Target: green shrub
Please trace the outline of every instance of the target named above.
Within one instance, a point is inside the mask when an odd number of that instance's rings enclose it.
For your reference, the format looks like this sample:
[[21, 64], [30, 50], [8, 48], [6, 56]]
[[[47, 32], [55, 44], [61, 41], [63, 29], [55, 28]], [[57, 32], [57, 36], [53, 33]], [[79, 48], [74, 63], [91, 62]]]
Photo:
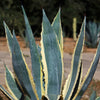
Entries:
[[87, 88], [93, 76], [98, 64], [100, 53], [100, 42], [96, 53], [96, 54], [92, 62], [87, 74], [83, 80], [82, 82], [82, 70], [83, 68], [81, 59], [84, 41], [85, 31], [86, 18], [84, 18], [84, 19], [80, 33], [76, 45], [73, 55], [71, 66], [71, 71], [63, 87], [63, 83], [64, 68], [63, 61], [63, 40], [61, 24], [60, 15], [60, 9], [53, 21], [51, 25], [43, 9], [43, 13], [42, 31], [41, 34], [41, 47], [37, 46], [39, 47], [37, 48], [33, 34], [26, 15], [23, 7], [22, 6], [24, 16], [27, 34], [28, 39], [29, 43], [31, 57], [32, 67], [32, 74], [27, 65], [23, 56], [23, 54], [20, 49], [18, 42], [15, 35], [15, 33], [13, 30], [13, 36], [11, 33], [5, 22], [4, 23], [5, 30], [7, 38], [8, 44], [12, 57], [12, 61], [14, 72], [14, 76], [9, 69], [8, 69], [5, 64], [6, 72], [6, 81], [9, 92], [8, 92], [1, 86], [0, 85], [0, 89], [7, 95], [9, 99], [16, 100], [66, 100], [80, 100], [80, 99]]

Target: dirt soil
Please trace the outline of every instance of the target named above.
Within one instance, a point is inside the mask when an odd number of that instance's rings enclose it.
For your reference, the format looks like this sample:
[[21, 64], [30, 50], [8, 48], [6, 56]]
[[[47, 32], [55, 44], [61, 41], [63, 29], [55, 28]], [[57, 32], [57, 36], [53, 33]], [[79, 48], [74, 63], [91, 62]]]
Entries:
[[[9, 69], [13, 72], [12, 64], [10, 54], [8, 49], [7, 44], [6, 38], [2, 37], [1, 39], [0, 37], [0, 85], [2, 85], [6, 88], [5, 76], [5, 72], [4, 63], [6, 64]], [[75, 41], [71, 38], [64, 38], [64, 82], [68, 76], [68, 75], [70, 72], [70, 68], [73, 51], [76, 43], [76, 41]], [[93, 90], [93, 89], [97, 91], [97, 96], [100, 96], [100, 76], [99, 78], [100, 74], [100, 60], [98, 66], [98, 67], [96, 71], [92, 81], [87, 90], [83, 96], [81, 100], [89, 100], [89, 97]], [[84, 49], [82, 54], [83, 58], [82, 56], [83, 68], [83, 79], [89, 67], [96, 51], [96, 49], [88, 48], [85, 46], [84, 45]], [[29, 48], [26, 47], [25, 43], [22, 38], [18, 37], [17, 38], [18, 40], [22, 51], [26, 60], [27, 63], [30, 69], [31, 69], [31, 62], [30, 64], [31, 60], [30, 57]], [[0, 100], [8, 100], [3, 94], [0, 90], [0, 96], [1, 96]], [[36, 38], [36, 43], [40, 45], [40, 38]]]

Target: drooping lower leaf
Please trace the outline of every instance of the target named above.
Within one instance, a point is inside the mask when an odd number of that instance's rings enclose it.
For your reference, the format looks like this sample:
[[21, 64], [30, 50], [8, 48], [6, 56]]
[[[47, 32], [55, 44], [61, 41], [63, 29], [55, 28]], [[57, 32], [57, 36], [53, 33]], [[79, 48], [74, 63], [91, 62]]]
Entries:
[[4, 87], [3, 88], [0, 84], [0, 90], [6, 95], [4, 96], [8, 96], [6, 97], [11, 100], [15, 100], [12, 95], [5, 90]]
[[6, 72], [6, 81], [7, 87], [10, 92], [12, 95], [14, 99], [19, 100], [21, 98], [22, 94], [18, 88], [16, 82], [15, 82], [13, 74], [12, 74], [6, 66], [5, 64]]

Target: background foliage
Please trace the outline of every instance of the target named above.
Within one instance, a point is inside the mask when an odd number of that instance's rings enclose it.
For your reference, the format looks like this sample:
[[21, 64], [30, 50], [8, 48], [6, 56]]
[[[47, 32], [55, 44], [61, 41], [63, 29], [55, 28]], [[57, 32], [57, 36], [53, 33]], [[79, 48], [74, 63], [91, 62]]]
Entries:
[[16, 31], [17, 35], [20, 35], [24, 33], [24, 22], [22, 12], [21, 5], [22, 3], [24, 7], [28, 16], [31, 26], [35, 36], [40, 36], [41, 29], [42, 15], [42, 9], [44, 9], [47, 15], [51, 22], [58, 11], [60, 7], [61, 8], [61, 12], [62, 24], [64, 35], [67, 36], [72, 37], [72, 25], [73, 17], [76, 17], [77, 19], [77, 33], [79, 33], [80, 28], [82, 21], [85, 15], [86, 17], [87, 15], [87, 21], [89, 20], [99, 22], [100, 20], [100, 15], [99, 17], [100, 9], [100, 0], [3, 0], [1, 1], [0, 2], [0, 36], [4, 36], [3, 20], [5, 20], [5, 21], [12, 30], [14, 28]]

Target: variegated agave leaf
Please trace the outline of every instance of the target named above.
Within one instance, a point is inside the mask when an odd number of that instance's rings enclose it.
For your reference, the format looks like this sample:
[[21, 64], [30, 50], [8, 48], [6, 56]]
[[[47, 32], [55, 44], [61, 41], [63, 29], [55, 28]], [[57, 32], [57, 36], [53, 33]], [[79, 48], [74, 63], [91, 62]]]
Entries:
[[[51, 26], [52, 26], [57, 36], [58, 42], [60, 46], [61, 55], [62, 59], [62, 78], [61, 89], [62, 89], [63, 82], [64, 70], [63, 56], [63, 37], [62, 33], [61, 20], [60, 16], [61, 14], [61, 9], [59, 9], [59, 10], [53, 21]], [[62, 92], [63, 91], [61, 91], [61, 92]]]
[[96, 100], [100, 100], [100, 97], [97, 97]]
[[[4, 89], [5, 88], [0, 85], [0, 89], [5, 95], [5, 97], [6, 95], [9, 100], [24, 100], [22, 99], [26, 100], [30, 100], [30, 98], [26, 95], [23, 94], [21, 90], [20, 92], [21, 89], [18, 88], [20, 88], [17, 83], [12, 73], [6, 66], [7, 65], [4, 65], [6, 70], [6, 84], [9, 91], [8, 93], [8, 91]], [[26, 98], [28, 99], [23, 99]]]
[[13, 42], [13, 37], [9, 28], [6, 24], [7, 23], [3, 22], [5, 30], [7, 41], [10, 52], [11, 55]]
[[92, 62], [91, 61], [91, 65], [90, 68], [89, 68], [87, 73], [84, 79], [81, 84], [81, 85], [76, 94], [74, 98], [76, 100], [80, 100], [80, 99], [87, 88], [92, 79], [97, 67], [99, 61], [100, 53], [100, 41], [96, 52], [96, 53]]
[[[66, 99], [70, 100], [71, 96], [72, 98], [72, 94], [74, 91], [75, 87], [77, 84], [77, 83], [78, 78], [80, 70], [81, 65], [80, 67], [81, 63], [81, 56], [83, 48], [84, 41], [85, 31], [86, 18], [85, 17], [81, 28], [81, 29], [79, 37], [77, 41], [76, 46], [74, 50], [74, 52], [71, 64], [71, 71], [70, 76], [67, 84], [66, 82], [65, 84], [64, 88], [65, 87], [63, 91], [63, 95], [65, 99], [66, 100], [68, 100]], [[67, 85], [69, 86], [66, 86]]]
[[[6, 24], [4, 22], [5, 28], [5, 30], [7, 34], [8, 45], [10, 49], [12, 55], [12, 59], [14, 71], [17, 77], [19, 82], [23, 88], [27, 91], [28, 95], [30, 95], [31, 98], [37, 98], [38, 100], [37, 92], [36, 94], [35, 84], [33, 80], [33, 78], [29, 69], [26, 63], [25, 64], [25, 60], [22, 53], [21, 52], [19, 45], [15, 36], [14, 30], [13, 32], [13, 36], [12, 36], [10, 31]], [[28, 84], [28, 88], [27, 86]]]
[[23, 12], [24, 16], [24, 17], [26, 28], [26, 35], [27, 33], [29, 43], [31, 56], [32, 68], [32, 72], [34, 79], [33, 79], [36, 85], [36, 89], [40, 100], [42, 96], [40, 96], [44, 94], [42, 94], [44, 90], [42, 82], [42, 74], [41, 70], [42, 68], [41, 61], [38, 51], [35, 41], [32, 31], [32, 30], [29, 23], [28, 19], [24, 10], [23, 6], [22, 7]]
[[0, 89], [5, 95], [9, 100], [12, 99], [10, 100], [15, 100], [13, 97], [5, 88], [0, 85]]
[[61, 16], [60, 12], [61, 14], [61, 10], [60, 8], [57, 14], [52, 23], [52, 26], [57, 36], [58, 41], [61, 49], [63, 55], [63, 39], [62, 32], [61, 21], [60, 14]]
[[19, 100], [21, 98], [22, 94], [18, 88], [16, 82], [12, 73], [6, 66], [5, 64], [6, 72], [6, 81], [7, 87], [11, 94], [14, 99]]
[[20, 83], [26, 90], [30, 96], [32, 100], [34, 98], [35, 99], [39, 99], [37, 95], [36, 89], [35, 88], [35, 84], [33, 80], [33, 78], [29, 69], [26, 63], [25, 64], [25, 60], [22, 53], [21, 52], [20, 48], [14, 33], [13, 34], [13, 47], [12, 51], [13, 49], [12, 54], [12, 59], [14, 71]]
[[41, 39], [42, 37], [41, 43], [41, 47], [42, 61], [46, 77], [45, 92], [51, 100], [53, 99], [56, 100], [61, 91], [60, 88], [61, 88], [62, 74], [62, 67], [61, 54], [59, 45], [57, 37], [55, 33], [55, 32], [51, 26], [50, 22], [49, 21], [46, 16], [45, 12], [43, 10], [43, 17], [42, 28]]
[[75, 95], [76, 94], [82, 80], [82, 73], [83, 69], [82, 62], [81, 63], [79, 73], [75, 87], [71, 96], [71, 100], [72, 100]]

